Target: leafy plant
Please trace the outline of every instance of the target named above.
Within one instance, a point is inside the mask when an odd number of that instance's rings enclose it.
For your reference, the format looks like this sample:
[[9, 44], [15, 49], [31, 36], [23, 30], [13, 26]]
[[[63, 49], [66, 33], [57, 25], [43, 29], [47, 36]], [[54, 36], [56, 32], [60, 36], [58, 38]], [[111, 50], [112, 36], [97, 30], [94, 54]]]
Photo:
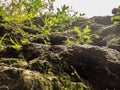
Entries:
[[11, 37], [10, 40], [13, 45], [12, 46], [12, 48], [13, 48], [17, 50], [20, 50], [22, 46], [21, 46], [19, 42], [15, 39], [15, 42]]
[[46, 45], [50, 45], [52, 43], [48, 42], [50, 41], [44, 40], [44, 42]]
[[77, 34], [77, 35], [74, 40], [75, 41], [68, 39], [65, 41], [67, 45], [70, 45], [71, 46], [75, 44], [89, 44], [93, 42], [93, 36], [95, 38], [99, 38], [99, 36], [95, 34], [92, 34], [90, 33], [91, 31], [89, 27], [90, 26], [86, 26], [83, 30], [78, 29], [80, 28], [75, 26], [74, 29]]
[[[52, 1], [53, 0], [48, 0], [49, 2], [48, 7], [49, 5], [48, 12], [45, 13], [45, 15], [43, 15], [40, 13], [41, 16], [39, 17], [41, 17], [43, 22], [44, 22], [44, 26], [42, 27], [40, 27], [39, 31], [41, 32], [40, 36], [45, 36], [46, 37], [52, 33], [50, 32], [54, 33], [53, 32], [57, 33], [62, 31], [67, 28], [71, 28], [69, 27], [73, 25], [72, 24], [76, 17], [77, 12], [70, 11], [70, 10], [69, 6], [63, 5], [60, 10], [60, 8], [57, 8], [57, 12], [55, 13], [54, 14], [54, 9], [53, 4], [54, 0]], [[70, 13], [73, 12], [73, 14]]]
[[21, 44], [24, 45], [30, 43], [30, 41], [28, 39], [24, 38], [22, 39], [21, 40]]
[[20, 44], [15, 37], [14, 41], [12, 38], [10, 38], [10, 42], [13, 44], [12, 47], [13, 48], [17, 50], [20, 50], [22, 46], [23, 45], [28, 44], [30, 41], [28, 39], [24, 38], [20, 40]]
[[66, 45], [73, 46], [75, 44], [72, 40], [68, 39], [65, 41]]
[[[26, 20], [30, 21], [31, 25], [32, 23], [32, 18], [33, 18], [40, 15], [41, 18], [44, 23], [44, 25], [40, 27], [36, 27], [34, 27], [38, 29], [39, 28], [39, 33], [38, 33], [40, 37], [44, 37], [48, 38], [48, 37], [51, 33], [55, 31], [55, 33], [57, 32], [61, 32], [67, 28], [67, 29], [72, 26], [72, 24], [77, 17], [77, 12], [72, 11], [70, 7], [65, 5], [64, 4], [61, 8], [57, 8], [57, 12], [55, 14], [54, 9], [53, 2], [54, 4], [55, 0], [44, 0], [46, 1], [40, 0], [13, 0], [8, 3], [6, 2], [9, 0], [5, 0], [2, 2], [0, 2], [0, 17], [4, 18], [2, 19], [9, 22], [15, 21], [13, 22], [22, 22]], [[66, 41], [67, 44], [72, 45], [75, 43], [78, 44], [87, 44], [92, 42], [92, 36], [94, 36], [90, 34], [91, 31], [87, 25], [82, 32], [78, 27], [74, 27], [74, 31], [75, 30], [77, 34], [77, 39], [76, 37], [75, 41], [72, 41], [68, 39]], [[18, 51], [21, 47], [21, 44], [29, 43], [28, 37], [27, 37], [23, 40], [21, 40], [21, 43], [18, 43], [16, 39], [14, 41], [11, 37], [10, 40], [13, 45], [13, 48], [16, 48]], [[23, 37], [27, 35], [30, 36], [28, 35], [32, 36], [32, 35], [24, 33], [20, 28], [17, 28], [18, 32], [20, 32]], [[44, 40], [45, 45], [46, 44], [50, 44], [50, 42]], [[82, 14], [81, 16], [83, 16]], [[33, 24], [32, 26], [34, 26]]]
[[0, 1], [0, 16], [4, 19], [2, 20], [8, 21], [12, 21], [21, 22], [25, 20], [29, 20], [34, 17], [34, 16], [38, 14], [38, 12], [39, 8], [43, 7], [42, 0], [10, 0], [12, 1], [7, 0], [4, 0]]
[[119, 5], [117, 9], [116, 7], [116, 11], [111, 19], [112, 20], [114, 24], [119, 25], [120, 23], [120, 7]]
[[91, 31], [88, 26], [86, 26], [83, 31], [80, 31], [78, 27], [74, 27], [74, 29], [77, 33], [78, 38], [79, 37], [77, 41], [76, 42], [76, 43], [81, 44], [87, 44], [92, 42], [91, 36], [90, 33]]
[[7, 33], [3, 35], [0, 40], [0, 51], [5, 49], [6, 46], [5, 46], [3, 42], [5, 38], [7, 35]]
[[[59, 28], [61, 30], [66, 28], [70, 28], [68, 27], [72, 26], [73, 21], [76, 20], [77, 16], [78, 13], [73, 11], [72, 10], [69, 6], [64, 5], [60, 8], [57, 8], [57, 13], [55, 15], [55, 20], [56, 22], [55, 27]], [[73, 14], [72, 15], [72, 13], [73, 13]]]

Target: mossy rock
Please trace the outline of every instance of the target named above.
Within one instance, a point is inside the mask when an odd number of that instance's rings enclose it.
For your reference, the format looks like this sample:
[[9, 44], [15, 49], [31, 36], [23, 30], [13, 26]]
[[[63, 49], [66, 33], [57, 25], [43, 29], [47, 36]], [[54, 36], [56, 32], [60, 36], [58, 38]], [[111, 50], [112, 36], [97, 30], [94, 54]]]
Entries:
[[0, 61], [0, 65], [7, 65], [15, 67], [19, 67], [26, 68], [28, 67], [28, 62], [27, 64], [26, 60], [22, 59], [12, 58], [1, 58]]
[[[19, 68], [7, 66], [0, 66], [0, 89], [7, 90], [91, 90], [82, 82], [75, 82], [71, 81], [69, 75], [62, 74], [64, 75], [61, 76], [55, 75], [50, 73], [50, 72], [47, 74], [42, 74], [36, 71], [33, 71], [26, 69]], [[63, 76], [67, 78], [62, 78]]]

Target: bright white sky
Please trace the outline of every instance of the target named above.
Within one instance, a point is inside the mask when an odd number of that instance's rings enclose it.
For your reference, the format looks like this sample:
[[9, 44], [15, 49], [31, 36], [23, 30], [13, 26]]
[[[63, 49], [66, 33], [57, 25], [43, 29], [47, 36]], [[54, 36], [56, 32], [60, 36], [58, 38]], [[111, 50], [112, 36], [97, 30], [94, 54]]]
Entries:
[[86, 17], [99, 16], [111, 15], [111, 11], [114, 7], [118, 7], [120, 4], [120, 0], [56, 0], [55, 5], [54, 3], [55, 7], [60, 7], [65, 4], [73, 7], [72, 8], [72, 9], [79, 12], [80, 13], [86, 13]]

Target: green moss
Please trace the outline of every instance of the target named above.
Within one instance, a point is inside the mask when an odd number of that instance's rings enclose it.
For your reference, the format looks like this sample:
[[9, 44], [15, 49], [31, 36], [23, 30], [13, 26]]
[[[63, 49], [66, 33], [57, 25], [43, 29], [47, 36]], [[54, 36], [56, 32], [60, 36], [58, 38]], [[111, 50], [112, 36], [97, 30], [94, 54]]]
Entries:
[[[34, 90], [89, 90], [89, 88], [85, 86], [86, 85], [82, 83], [84, 82], [72, 82], [69, 78], [69, 76], [66, 76], [66, 80], [64, 77], [63, 79], [62, 76], [52, 75], [53, 76], [46, 74], [41, 74], [37, 72], [34, 72], [27, 70], [23, 72], [21, 76], [22, 79], [23, 77], [24, 85], [25, 87], [26, 85], [27, 90], [33, 89]], [[65, 77], [64, 74], [62, 75]]]
[[28, 63], [23, 59], [10, 58], [1, 58], [0, 63], [4, 63], [4, 64], [16, 67], [24, 67], [24, 68], [28, 66]]

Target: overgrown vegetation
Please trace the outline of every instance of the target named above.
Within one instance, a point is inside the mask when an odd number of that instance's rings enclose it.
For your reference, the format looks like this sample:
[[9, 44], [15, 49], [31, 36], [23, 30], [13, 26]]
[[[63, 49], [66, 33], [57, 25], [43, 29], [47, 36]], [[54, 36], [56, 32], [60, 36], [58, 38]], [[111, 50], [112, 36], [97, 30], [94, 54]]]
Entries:
[[[79, 44], [87, 44], [91, 43], [93, 39], [92, 38], [96, 35], [92, 35], [90, 32], [92, 31], [89, 29], [89, 26], [87, 26], [82, 30], [79, 29], [79, 27], [73, 26], [73, 22], [79, 18], [83, 17], [83, 15], [81, 14], [82, 16], [78, 16], [78, 13], [73, 11], [72, 10], [69, 6], [64, 5], [60, 8], [57, 8], [56, 13], [53, 3], [56, 1], [54, 0], [10, 0], [0, 0], [0, 21], [2, 22], [6, 22], [7, 25], [4, 26], [6, 26], [10, 24], [10, 23], [14, 24], [11, 26], [14, 27], [15, 30], [14, 31], [18, 33], [20, 33], [21, 36], [22, 37], [17, 40], [17, 38], [9, 36], [12, 34], [8, 34], [8, 41], [13, 45], [12, 47], [17, 50], [20, 50], [22, 44], [24, 44], [28, 43], [30, 38], [39, 37], [46, 37], [48, 41], [44, 40], [45, 45], [46, 44], [51, 44], [51, 42], [49, 42], [49, 40], [48, 36], [52, 35], [51, 34], [51, 33], [55, 33], [59, 34], [60, 31], [60, 34], [67, 29], [72, 28], [74, 29], [77, 34], [77, 38], [73, 41], [72, 41], [69, 39], [68, 39], [64, 42], [68, 45], [75, 45], [72, 43]], [[37, 32], [36, 34], [30, 33], [32, 34], [25, 32], [20, 26], [19, 28], [19, 24], [23, 24], [21, 23], [26, 24], [27, 22], [27, 26], [34, 30], [38, 30], [35, 32]], [[5, 37], [4, 35], [3, 38], [1, 40], [1, 51], [3, 48], [4, 44], [2, 43]], [[34, 24], [34, 20], [35, 18], [39, 19], [39, 22], [35, 23]], [[25, 26], [24, 24], [23, 28]], [[41, 24], [42, 22], [42, 26]]]
[[0, 0], [1, 4], [0, 2], [0, 13], [1, 11], [0, 15], [3, 20], [8, 21], [21, 22], [25, 20], [31, 20], [34, 16], [35, 18], [35, 16], [38, 12], [40, 8], [45, 8], [45, 6], [43, 2], [41, 1], [43, 0]]
[[[58, 39], [60, 35], [64, 37], [65, 33], [66, 34], [65, 39], [64, 39], [62, 44], [65, 45], [72, 46], [78, 44], [90, 44], [92, 43], [94, 38], [99, 38], [99, 36], [95, 34], [91, 34], [91, 30], [89, 26], [90, 22], [86, 23], [87, 21], [84, 17], [83, 18], [84, 14], [81, 14], [79, 17], [77, 12], [71, 11], [71, 7], [64, 5], [60, 8], [57, 8], [56, 13], [53, 3], [54, 5], [55, 0], [12, 0], [8, 3], [9, 0], [0, 0], [0, 53], [5, 53], [10, 49], [11, 56], [5, 57], [8, 55], [6, 54], [0, 57], [10, 58], [12, 57], [11, 61], [8, 59], [9, 64], [8, 65], [9, 67], [21, 68], [20, 70], [22, 69], [34, 71], [32, 72], [27, 71], [24, 73], [21, 71], [17, 71], [15, 72], [22, 73], [19, 80], [23, 80], [20, 82], [21, 86], [23, 82], [24, 86], [27, 86], [28, 90], [32, 89], [36, 89], [40, 88], [48, 90], [91, 90], [82, 82], [84, 82], [79, 75], [73, 66], [68, 65], [69, 66], [71, 71], [68, 70], [66, 59], [70, 56], [71, 57], [73, 57], [73, 59], [70, 59], [70, 65], [72, 60], [73, 61], [74, 61], [74, 54], [77, 56], [75, 51], [75, 53], [71, 53], [74, 49], [74, 52], [76, 49], [69, 48], [69, 50], [65, 49], [62, 49], [66, 52], [60, 51], [59, 50], [65, 47], [56, 47], [57, 44], [52, 44], [52, 40], [50, 41], [52, 34], [54, 38], [54, 35], [58, 35]], [[117, 13], [113, 16], [112, 20], [113, 20], [115, 24], [120, 24], [120, 7], [118, 7], [118, 9]], [[41, 42], [39, 43], [45, 44], [44, 46], [36, 44], [37, 42], [31, 44], [27, 44], [33, 42], [34, 42], [34, 38], [40, 40]], [[73, 24], [76, 20], [80, 21], [81, 20], [83, 21], [81, 26]], [[78, 68], [82, 66], [86, 69], [85, 64], [80, 63], [80, 66], [78, 62]], [[14, 61], [13, 58], [21, 58], [19, 59]], [[3, 66], [8, 66], [6, 65], [8, 64], [0, 64]], [[84, 56], [80, 57], [84, 60]], [[24, 81], [21, 77], [25, 77]], [[27, 64], [26, 66], [24, 62], [24, 60]], [[67, 71], [66, 73], [64, 75], [64, 71]], [[18, 75], [17, 73], [12, 76]], [[60, 56], [64, 56], [67, 58], [62, 57]], [[71, 34], [67, 33], [69, 32], [73, 34]], [[71, 55], [66, 55], [70, 53]], [[7, 60], [4, 62], [7, 63]], [[52, 45], [54, 46], [50, 46], [50, 44]], [[75, 57], [77, 60], [79, 57], [78, 58]], [[5, 72], [7, 71], [5, 68]], [[55, 51], [53, 50], [58, 49]], [[85, 60], [87, 61], [86, 57]], [[35, 21], [38, 20], [38, 22]], [[4, 75], [7, 76], [7, 74]], [[76, 61], [75, 64], [77, 63]], [[16, 65], [19, 64], [21, 65]], [[65, 69], [67, 70], [62, 70]], [[85, 69], [80, 69], [83, 70]], [[14, 73], [9, 73], [12, 74]]]
[[120, 6], [118, 6], [118, 7], [113, 9], [112, 12], [114, 14], [112, 18], [110, 19], [115, 23], [113, 24], [119, 25], [120, 23]]

